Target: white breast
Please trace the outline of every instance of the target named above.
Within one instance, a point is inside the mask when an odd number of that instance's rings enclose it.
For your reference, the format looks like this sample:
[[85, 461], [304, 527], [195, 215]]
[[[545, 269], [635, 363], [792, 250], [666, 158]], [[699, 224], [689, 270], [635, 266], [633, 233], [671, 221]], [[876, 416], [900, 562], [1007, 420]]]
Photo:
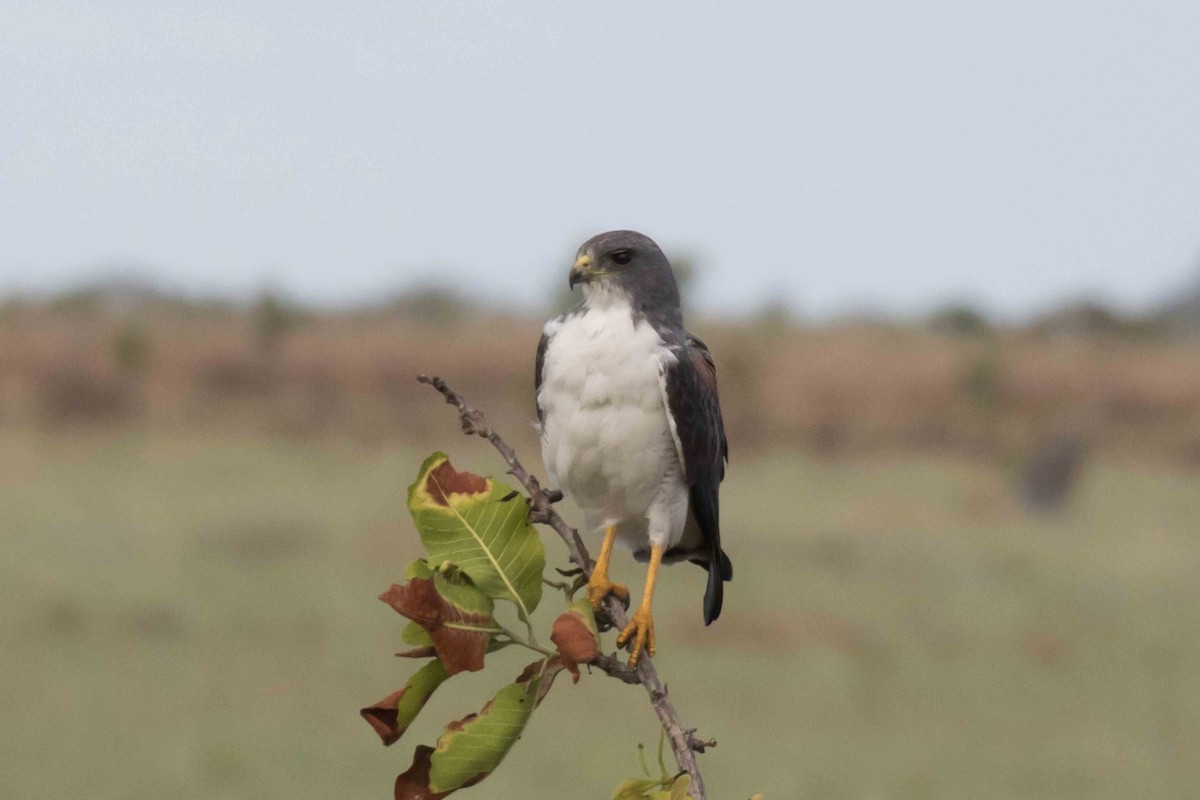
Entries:
[[581, 506], [590, 527], [625, 523], [628, 534], [646, 536], [648, 526], [665, 528], [650, 537], [661, 540], [677, 540], [686, 516], [686, 489], [662, 394], [661, 370], [664, 360], [673, 358], [652, 326], [635, 318], [627, 302], [588, 309], [564, 320], [548, 323], [546, 332], [552, 336], [546, 351], [538, 402], [543, 413], [542, 434], [543, 460], [554, 481]]

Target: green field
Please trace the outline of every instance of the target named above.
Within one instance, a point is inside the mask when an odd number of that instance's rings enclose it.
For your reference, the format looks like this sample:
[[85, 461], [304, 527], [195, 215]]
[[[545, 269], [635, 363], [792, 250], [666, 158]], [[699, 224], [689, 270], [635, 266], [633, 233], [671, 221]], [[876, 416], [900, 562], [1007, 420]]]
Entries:
[[[669, 571], [658, 594], [659, 666], [686, 721], [721, 744], [700, 759], [713, 800], [819, 798], [1112, 798], [1191, 798], [1200, 782], [1200, 473], [1109, 462], [1089, 464], [1070, 512], [1047, 519], [1029, 518], [1012, 497], [1010, 476], [987, 463], [923, 457], [822, 461], [781, 453], [733, 463], [723, 506], [727, 546], [737, 568], [722, 620], [707, 630], [701, 623], [702, 571], [684, 566]], [[156, 433], [46, 434], [13, 427], [0, 430], [0, 798], [385, 798], [416, 743], [432, 743], [443, 723], [473, 710], [529, 660], [511, 648], [492, 657], [495, 666], [445, 686], [402, 742], [385, 751], [356, 710], [400, 686], [415, 664], [392, 657], [403, 621], [375, 598], [418, 552], [403, 497], [425, 451], [310, 441]], [[620, 778], [636, 774], [635, 744], [657, 742], [656, 723], [642, 691], [597, 675], [558, 684], [503, 767], [463, 798], [606, 798]], [[449, 420], [443, 444], [459, 468], [500, 471], [485, 443], [457, 436]], [[639, 585], [642, 568], [622, 555], [614, 575]], [[546, 534], [552, 564], [562, 549]]]

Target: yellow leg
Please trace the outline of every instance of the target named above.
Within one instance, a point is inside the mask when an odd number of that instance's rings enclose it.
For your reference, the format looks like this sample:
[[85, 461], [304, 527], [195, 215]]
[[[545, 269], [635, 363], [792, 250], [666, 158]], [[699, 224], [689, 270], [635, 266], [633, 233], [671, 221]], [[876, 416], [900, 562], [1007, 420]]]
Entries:
[[626, 586], [611, 582], [608, 576], [609, 564], [616, 536], [616, 526], [609, 526], [606, 530], [600, 553], [597, 559], [596, 564], [587, 584], [587, 596], [594, 609], [599, 609], [605, 598], [610, 594], [614, 594], [627, 603], [630, 594]]
[[650, 657], [655, 655], [655, 639], [652, 609], [652, 599], [657, 576], [663, 557], [663, 547], [652, 546], [646, 583], [642, 601], [629, 623], [617, 638], [617, 646], [623, 646], [632, 639], [633, 645], [628, 665], [635, 666], [643, 647]]

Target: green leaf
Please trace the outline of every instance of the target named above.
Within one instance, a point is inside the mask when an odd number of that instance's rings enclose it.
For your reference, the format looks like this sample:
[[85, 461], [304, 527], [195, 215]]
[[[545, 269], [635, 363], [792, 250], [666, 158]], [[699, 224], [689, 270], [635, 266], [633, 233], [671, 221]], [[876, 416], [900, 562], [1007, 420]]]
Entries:
[[612, 800], [643, 800], [650, 796], [650, 792], [660, 789], [662, 785], [660, 781], [649, 779], [626, 779], [613, 791]]
[[688, 792], [690, 788], [690, 776], [685, 774], [675, 779], [667, 796], [668, 800], [691, 800], [691, 796]]
[[432, 661], [424, 666], [413, 675], [402, 689], [390, 695], [372, 706], [361, 709], [360, 713], [380, 737], [386, 747], [398, 740], [415, 719], [432, 694], [450, 675], [440, 661]]
[[686, 774], [674, 779], [666, 778], [661, 780], [647, 779], [629, 779], [622, 782], [613, 793], [612, 800], [693, 800], [688, 792], [690, 787], [690, 777]]
[[543, 662], [534, 662], [539, 669], [526, 669], [517, 681], [501, 689], [481, 711], [449, 725], [438, 740], [431, 761], [429, 788], [435, 793], [448, 792], [483, 779], [496, 768], [520, 736], [532, 712], [540, 700], [539, 686], [546, 677], [540, 668]]
[[[613, 793], [612, 800], [693, 800], [689, 793], [691, 777], [684, 773], [672, 776], [667, 774], [663, 756], [665, 741], [665, 730], [660, 735], [658, 762], [662, 778], [628, 779], [622, 782]], [[644, 746], [640, 743], [637, 747], [639, 762], [643, 772], [649, 777], [649, 771], [646, 763]]]
[[446, 571], [439, 570], [433, 574], [434, 587], [440, 596], [465, 614], [471, 616], [485, 616], [491, 619], [494, 609], [494, 601], [481, 591], [462, 573], [456, 570]]
[[456, 471], [443, 453], [435, 453], [424, 462], [417, 479], [409, 489], [408, 503], [422, 541], [429, 554], [429, 563], [440, 565], [451, 561], [486, 597], [514, 601], [523, 619], [527, 619], [540, 601], [542, 592], [542, 574], [545, 563], [543, 544], [529, 519], [527, 504], [505, 484], [469, 473]]
[[402, 642], [414, 647], [433, 647], [433, 640], [428, 631], [418, 623], [414, 621], [410, 621], [402, 630], [400, 636]]
[[415, 559], [406, 569], [406, 579], [421, 578], [432, 578], [433, 574], [433, 570], [429, 565], [426, 559]]

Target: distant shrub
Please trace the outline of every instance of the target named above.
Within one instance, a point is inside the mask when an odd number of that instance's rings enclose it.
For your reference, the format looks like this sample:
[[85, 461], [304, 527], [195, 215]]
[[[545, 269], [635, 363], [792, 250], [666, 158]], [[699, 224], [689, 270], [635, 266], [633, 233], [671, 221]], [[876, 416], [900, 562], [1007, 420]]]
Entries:
[[272, 356], [278, 352], [287, 334], [297, 325], [300, 316], [298, 310], [276, 293], [267, 291], [260, 295], [254, 310], [254, 328], [257, 347], [262, 355]]
[[981, 311], [966, 304], [952, 304], [935, 311], [929, 318], [928, 325], [931, 330], [942, 334], [972, 336], [979, 335], [989, 332], [991, 328], [989, 321]]
[[102, 310], [103, 293], [91, 286], [64, 291], [53, 297], [48, 306], [52, 311], [73, 316], [78, 316], [96, 313]]
[[74, 423], [107, 423], [126, 417], [133, 409], [131, 398], [118, 382], [98, 376], [81, 367], [64, 365], [50, 371], [40, 381], [37, 391], [37, 405], [43, 420], [51, 424]]
[[768, 297], [754, 313], [754, 322], [756, 326], [769, 331], [783, 331], [793, 326], [794, 318], [792, 308], [788, 303], [785, 295], [777, 293]]
[[1151, 315], [1151, 320], [1161, 328], [1187, 332], [1200, 332], [1200, 273], [1199, 271], [1189, 284], [1185, 285], [1165, 302]]
[[1021, 479], [1021, 495], [1026, 508], [1031, 511], [1050, 511], [1063, 507], [1067, 501], [1083, 467], [1087, 450], [1087, 440], [1077, 434], [1055, 436], [1045, 440], [1034, 448], [1022, 470]]
[[689, 306], [692, 293], [696, 285], [699, 272], [698, 261], [691, 253], [675, 253], [668, 256], [684, 306]]
[[1030, 326], [1032, 332], [1047, 335], [1062, 334], [1085, 335], [1146, 336], [1162, 333], [1167, 327], [1162, 319], [1125, 314], [1099, 301], [1085, 300], [1065, 305], [1035, 319]]
[[262, 365], [246, 358], [237, 356], [214, 357], [200, 366], [197, 373], [196, 384], [202, 394], [212, 398], [238, 399], [263, 396], [269, 394], [276, 384], [271, 373], [264, 369]]
[[19, 297], [10, 297], [0, 301], [0, 322], [4, 322], [17, 316], [26, 309], [26, 301]]
[[143, 327], [131, 321], [119, 329], [113, 341], [113, 356], [114, 362], [119, 372], [127, 376], [136, 376], [144, 374], [149, 366], [151, 351], [148, 334]]
[[388, 306], [389, 310], [403, 317], [419, 321], [440, 324], [454, 324], [462, 321], [470, 316], [474, 310], [472, 303], [452, 288], [429, 285], [412, 288], [394, 297]]
[[989, 349], [968, 363], [960, 380], [961, 389], [977, 409], [984, 411], [994, 411], [999, 404], [1003, 389], [1003, 366], [998, 352], [994, 349]]

